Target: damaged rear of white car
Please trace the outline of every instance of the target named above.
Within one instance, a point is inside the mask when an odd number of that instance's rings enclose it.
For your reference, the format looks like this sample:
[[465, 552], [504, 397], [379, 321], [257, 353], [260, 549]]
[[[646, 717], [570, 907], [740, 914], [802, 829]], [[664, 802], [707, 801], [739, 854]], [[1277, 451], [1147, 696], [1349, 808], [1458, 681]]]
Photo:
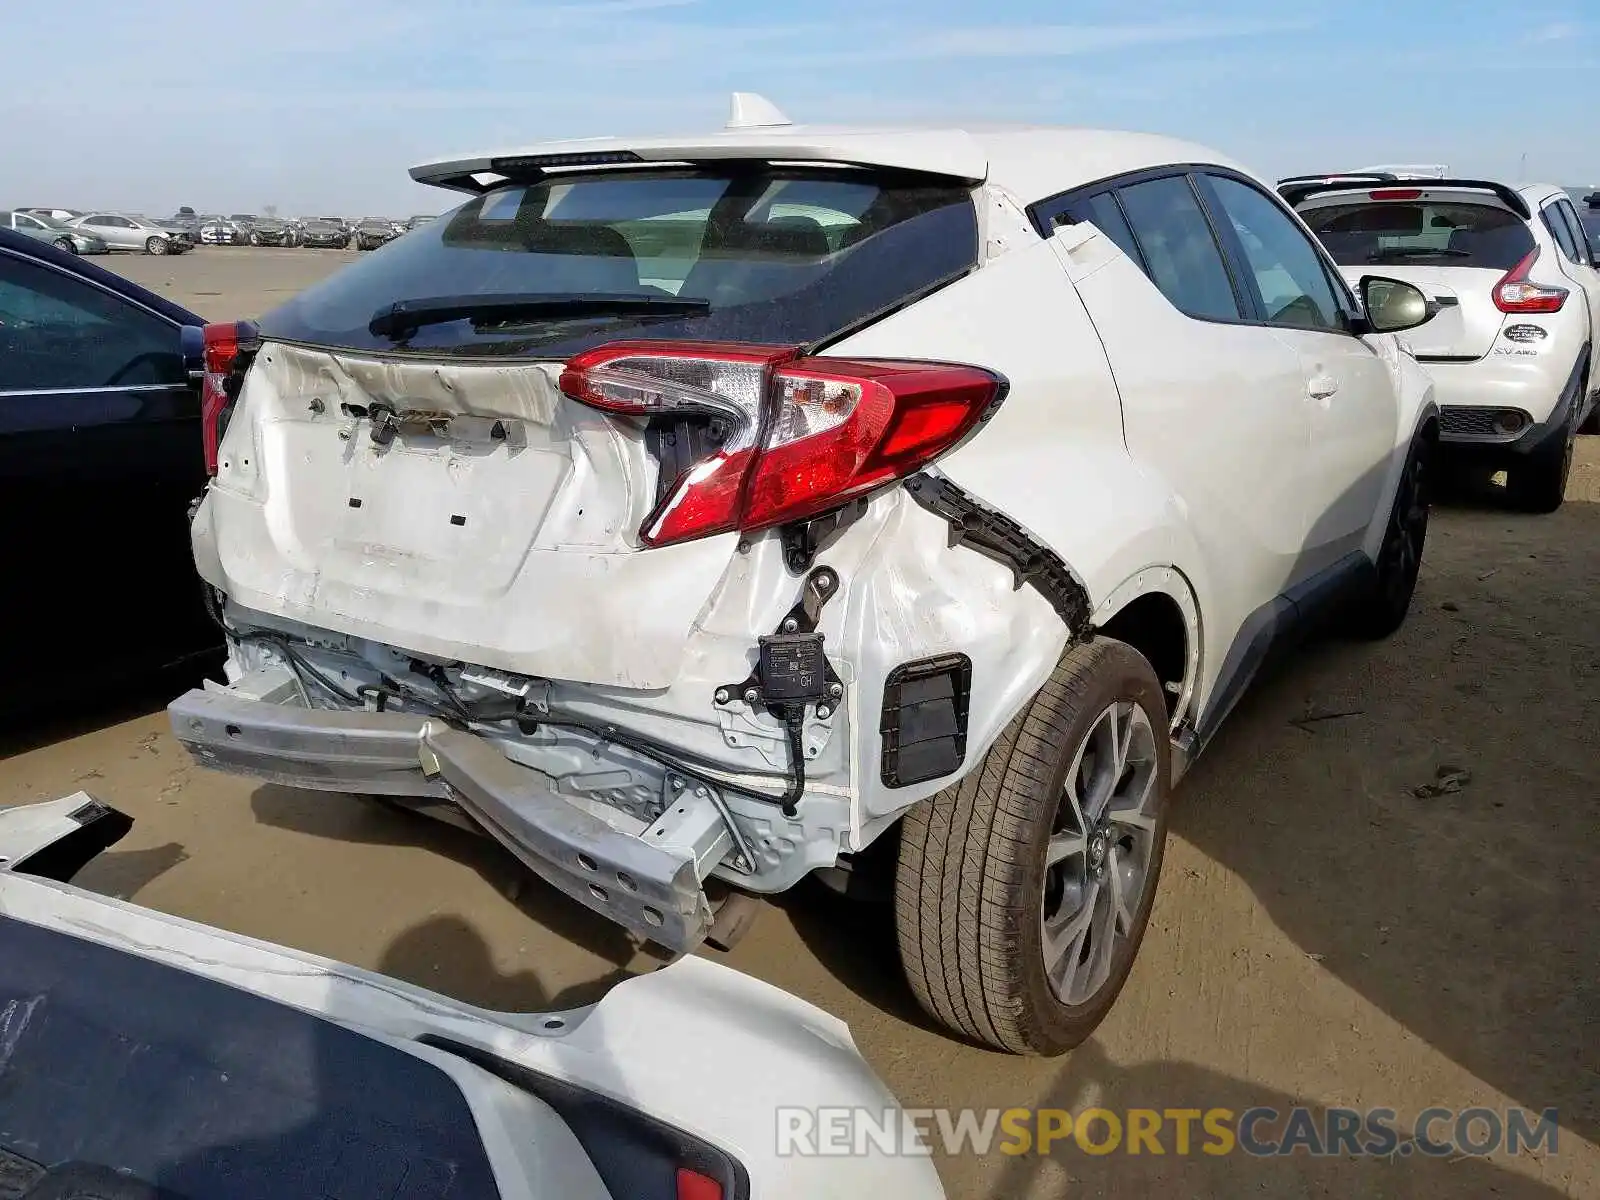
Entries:
[[[787, 127], [450, 161], [416, 169], [416, 178], [473, 193], [470, 202], [292, 300], [260, 323], [208, 330], [207, 426], [214, 478], [193, 520], [195, 554], [230, 636], [229, 685], [186, 694], [171, 707], [175, 733], [205, 764], [299, 786], [374, 794], [463, 811], [554, 886], [639, 934], [679, 951], [699, 944], [715, 919], [708, 880], [762, 895], [845, 864], [911, 813], [899, 853], [900, 940], [914, 988], [934, 1013], [967, 1034], [1013, 1050], [1057, 1052], [1088, 1036], [1125, 978], [1154, 894], [1174, 766], [1225, 714], [1265, 648], [1326, 576], [1365, 581], [1398, 536], [1386, 579], [1409, 599], [1427, 505], [1413, 487], [1397, 535], [1388, 516], [1425, 431], [1425, 380], [1388, 340], [1362, 356], [1335, 458], [1310, 478], [1303, 371], [1339, 372], [1265, 329], [1194, 333], [1131, 257], [1086, 224], [1065, 242], [1029, 202], [1114, 173], [1197, 160], [1198, 148], [1122, 134], [1011, 135], [987, 146], [966, 133], [835, 133]], [[1157, 350], [1114, 378], [1107, 354], [1144, 319]], [[1262, 409], [1272, 386], [1295, 397], [1267, 419], [1206, 411], [1210, 393]], [[1190, 407], [1169, 400], [1191, 366], [1203, 373]], [[963, 915], [1003, 891], [1007, 902], [957, 934]], [[1006, 157], [1016, 189], [993, 177], [991, 155]]]

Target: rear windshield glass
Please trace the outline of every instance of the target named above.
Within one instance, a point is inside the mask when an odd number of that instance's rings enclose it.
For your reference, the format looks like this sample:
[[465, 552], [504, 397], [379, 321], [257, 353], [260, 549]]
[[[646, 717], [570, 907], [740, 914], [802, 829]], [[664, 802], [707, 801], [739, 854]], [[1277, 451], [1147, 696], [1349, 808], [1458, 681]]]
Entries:
[[1509, 211], [1492, 206], [1467, 203], [1437, 203], [1367, 202], [1311, 208], [1301, 214], [1339, 265], [1356, 267], [1377, 264], [1404, 264], [1510, 270], [1535, 248], [1533, 237], [1522, 221]]
[[[557, 177], [491, 191], [434, 220], [314, 286], [263, 318], [261, 330], [268, 337], [320, 345], [388, 351], [557, 357], [618, 337], [800, 343], [820, 341], [972, 269], [979, 243], [970, 189], [920, 178], [880, 176], [857, 170], [788, 169], [747, 164], [733, 169], [656, 171]], [[371, 332], [373, 317], [398, 302], [463, 301], [469, 309], [472, 297], [493, 297], [500, 306], [399, 331]], [[605, 312], [577, 307], [562, 313], [561, 297], [617, 298]], [[536, 313], [507, 313], [507, 298], [557, 298]]]

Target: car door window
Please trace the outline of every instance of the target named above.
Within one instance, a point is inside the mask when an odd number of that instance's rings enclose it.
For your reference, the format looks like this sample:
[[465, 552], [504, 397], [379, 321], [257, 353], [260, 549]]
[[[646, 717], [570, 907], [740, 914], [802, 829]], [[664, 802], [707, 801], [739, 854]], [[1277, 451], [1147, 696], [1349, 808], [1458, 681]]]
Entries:
[[15, 218], [15, 226], [20, 229], [45, 230], [47, 227], [41, 222], [27, 215], [18, 213], [14, 214]]
[[1116, 192], [1151, 279], [1175, 307], [1189, 316], [1206, 319], [1238, 320], [1244, 315], [1210, 224], [1187, 176], [1171, 176], [1123, 186]]
[[1564, 220], [1573, 240], [1577, 252], [1574, 261], [1584, 265], [1592, 265], [1588, 235], [1574, 207], [1569, 203], [1564, 201], [1557, 204], [1557, 214]]
[[1584, 261], [1579, 245], [1560, 213], [1559, 204], [1550, 204], [1541, 211], [1541, 217], [1546, 227], [1567, 259], [1574, 262]]
[[177, 327], [162, 318], [64, 272], [8, 255], [0, 255], [0, 392], [185, 383], [187, 378]]
[[1206, 181], [1223, 215], [1235, 234], [1258, 300], [1262, 319], [1271, 324], [1310, 329], [1340, 330], [1345, 327], [1343, 310], [1321, 257], [1313, 243], [1277, 204], [1255, 187], [1232, 177], [1208, 174]]

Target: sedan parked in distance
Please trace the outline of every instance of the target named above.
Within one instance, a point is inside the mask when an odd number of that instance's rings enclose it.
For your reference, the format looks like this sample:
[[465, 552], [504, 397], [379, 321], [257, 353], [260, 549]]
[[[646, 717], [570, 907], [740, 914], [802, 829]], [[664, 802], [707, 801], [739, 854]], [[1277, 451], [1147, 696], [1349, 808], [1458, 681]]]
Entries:
[[306, 221], [303, 232], [303, 245], [310, 247], [333, 248], [344, 249], [350, 244], [350, 233], [339, 220], [327, 218], [313, 218]]
[[[6, 553], [18, 585], [8, 589], [5, 655], [9, 680], [0, 709], [31, 708], [41, 694], [98, 688], [116, 676], [144, 672], [202, 653], [219, 642], [218, 630], [206, 614], [190, 560], [187, 509], [206, 479], [200, 464], [201, 317], [92, 263], [10, 230], [0, 230], [0, 509], [14, 516], [7, 524]], [[109, 642], [84, 637], [84, 631], [111, 622], [123, 632]], [[105, 601], [116, 594], [114, 619]]]
[[253, 246], [283, 246], [290, 247], [298, 245], [300, 240], [300, 229], [296, 224], [278, 217], [254, 217], [248, 226], [246, 235], [248, 243]]
[[17, 210], [0, 214], [0, 225], [41, 241], [50, 243], [65, 251], [78, 254], [95, 254], [108, 252], [109, 247], [99, 236], [86, 230], [77, 229], [53, 218]]
[[228, 218], [218, 215], [203, 217], [199, 227], [199, 237], [202, 244], [215, 245], [242, 245], [247, 243], [248, 237], [247, 232]]
[[47, 216], [59, 221], [69, 222], [85, 214], [80, 210], [71, 210], [60, 208], [38, 207], [25, 206], [17, 210], [35, 215]]
[[374, 217], [362, 218], [354, 230], [354, 241], [357, 249], [363, 251], [374, 250], [398, 237], [404, 230], [399, 224], [386, 218]]
[[1281, 193], [1295, 206], [1352, 283], [1368, 272], [1380, 271], [1421, 288], [1440, 316], [1407, 339], [1437, 385], [1441, 444], [1453, 458], [1507, 471], [1507, 498], [1525, 511], [1550, 512], [1562, 505], [1572, 461], [1574, 438], [1594, 406], [1600, 379], [1600, 276], [1597, 259], [1569, 194], [1554, 185], [1521, 186], [1471, 179], [1423, 179], [1374, 183], [1347, 179], [1280, 183]]
[[191, 243], [178, 233], [148, 218], [123, 214], [102, 212], [89, 214], [68, 223], [74, 228], [84, 229], [101, 237], [112, 250], [141, 252], [153, 255], [180, 254], [191, 248]]
[[420, 214], [411, 216], [405, 223], [405, 227], [407, 231], [413, 230], [437, 220], [437, 216], [429, 214]]

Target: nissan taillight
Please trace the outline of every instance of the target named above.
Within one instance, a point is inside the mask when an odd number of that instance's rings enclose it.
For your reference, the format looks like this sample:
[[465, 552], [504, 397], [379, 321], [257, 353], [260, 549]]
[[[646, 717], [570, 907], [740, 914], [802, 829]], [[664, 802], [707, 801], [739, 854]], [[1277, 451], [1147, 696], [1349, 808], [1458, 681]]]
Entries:
[[692, 419], [703, 424], [710, 449], [671, 480], [638, 532], [645, 545], [656, 546], [735, 530], [750, 532], [812, 517], [927, 465], [962, 440], [994, 411], [1006, 388], [1001, 378], [981, 368], [938, 363], [801, 357], [795, 348], [705, 343], [629, 342], [609, 344], [574, 356], [560, 377], [560, 390], [573, 399], [610, 413], [648, 419]]
[[210, 323], [204, 327], [203, 369], [201, 407], [203, 450], [207, 474], [213, 477], [217, 473], [218, 450], [237, 391], [238, 383], [228, 383], [242, 346], [254, 347], [256, 328], [249, 322]]
[[1510, 314], [1554, 313], [1562, 308], [1569, 294], [1566, 288], [1541, 285], [1530, 282], [1528, 276], [1539, 257], [1540, 251], [1536, 246], [1496, 284], [1492, 294], [1495, 305], [1501, 312]]

